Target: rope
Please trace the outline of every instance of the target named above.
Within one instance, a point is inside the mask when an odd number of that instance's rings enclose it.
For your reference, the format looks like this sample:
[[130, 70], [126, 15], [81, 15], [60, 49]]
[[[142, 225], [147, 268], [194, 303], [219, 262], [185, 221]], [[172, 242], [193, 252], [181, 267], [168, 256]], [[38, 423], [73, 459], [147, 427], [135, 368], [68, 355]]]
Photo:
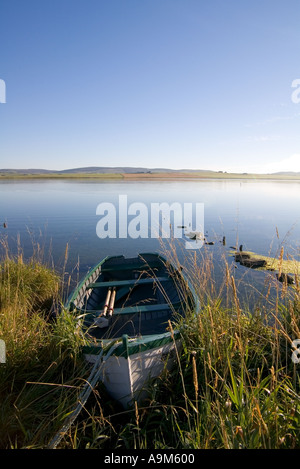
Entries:
[[[49, 449], [55, 449], [65, 434], [69, 429], [76, 419], [87, 401], [99, 378], [102, 367], [104, 363], [104, 360], [102, 361], [104, 350], [102, 350], [99, 355], [93, 367], [90, 375], [78, 399], [78, 403], [71, 414], [66, 418], [63, 425], [50, 442], [47, 447]], [[112, 353], [115, 347], [111, 347], [106, 356], [105, 357], [105, 361]]]

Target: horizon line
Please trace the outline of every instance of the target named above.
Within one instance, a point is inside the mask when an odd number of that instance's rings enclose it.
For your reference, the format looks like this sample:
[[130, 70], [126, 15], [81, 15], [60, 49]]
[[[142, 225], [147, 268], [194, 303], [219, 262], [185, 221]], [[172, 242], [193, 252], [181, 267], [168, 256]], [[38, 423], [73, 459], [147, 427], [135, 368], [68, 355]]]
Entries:
[[291, 170], [271, 172], [266, 173], [242, 171], [220, 170], [205, 169], [193, 168], [183, 168], [179, 169], [171, 168], [151, 167], [133, 166], [88, 166], [72, 168], [58, 169], [34, 168], [10, 168], [0, 168], [0, 172], [10, 172], [27, 171], [25, 172], [36, 171], [34, 172], [42, 171], [51, 173], [58, 173], [83, 170], [87, 171], [89, 169], [94, 171], [99, 170], [99, 171], [104, 170], [110, 169], [119, 171], [123, 169], [125, 171], [129, 169], [131, 170], [146, 171], [159, 171], [163, 172], [167, 171], [174, 172], [203, 172], [231, 174], [239, 174], [243, 175], [248, 174], [259, 174], [263, 175], [282, 174], [297, 174], [300, 172]]

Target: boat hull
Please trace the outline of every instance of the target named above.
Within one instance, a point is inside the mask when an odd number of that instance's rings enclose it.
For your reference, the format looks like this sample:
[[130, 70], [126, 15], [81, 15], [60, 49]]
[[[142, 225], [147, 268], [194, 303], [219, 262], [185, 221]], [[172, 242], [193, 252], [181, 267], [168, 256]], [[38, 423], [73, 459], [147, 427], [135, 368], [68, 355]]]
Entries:
[[[135, 345], [133, 341], [126, 346], [128, 353], [118, 354], [120, 353], [112, 354], [107, 358], [104, 356], [100, 365], [101, 369], [100, 379], [110, 396], [121, 404], [125, 409], [131, 407], [135, 401], [140, 403], [146, 400], [149, 394], [149, 384], [151, 380], [160, 376], [165, 369], [169, 370], [173, 368], [176, 362], [178, 354], [181, 348], [181, 343], [180, 339], [174, 340], [169, 336], [164, 337], [155, 337], [148, 341], [143, 350], [130, 350]], [[98, 354], [92, 353], [85, 353], [85, 358], [89, 363], [94, 364], [98, 358]], [[126, 342], [127, 338], [123, 338], [123, 342]], [[138, 344], [135, 348], [141, 349]], [[142, 339], [139, 339], [140, 344]]]
[[[170, 369], [176, 361], [181, 345], [179, 331], [171, 331], [171, 324], [176, 317], [185, 315], [187, 309], [193, 308], [196, 312], [198, 306], [195, 297], [182, 273], [158, 255], [150, 253], [140, 255], [136, 258], [126, 259], [122, 256], [108, 257], [101, 261], [80, 283], [66, 305], [70, 312], [76, 313], [91, 335], [90, 345], [83, 348], [83, 353], [88, 363], [95, 363], [100, 359], [101, 372], [100, 377], [109, 394], [126, 408], [136, 401], [141, 402], [147, 395], [147, 386], [150, 379], [156, 378], [166, 369]], [[103, 316], [108, 289], [116, 293], [113, 313]]]

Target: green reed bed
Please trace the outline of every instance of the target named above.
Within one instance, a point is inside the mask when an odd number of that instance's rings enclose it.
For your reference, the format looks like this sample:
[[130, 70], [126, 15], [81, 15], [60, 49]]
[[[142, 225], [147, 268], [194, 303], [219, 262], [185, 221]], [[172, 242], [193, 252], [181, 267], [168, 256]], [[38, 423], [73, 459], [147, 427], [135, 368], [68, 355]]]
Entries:
[[[225, 258], [219, 261], [224, 264], [224, 278], [221, 287], [216, 289], [211, 258], [204, 252], [187, 258], [188, 272], [201, 303], [201, 315], [195, 316], [191, 310], [176, 326], [181, 329], [183, 348], [178, 353], [178, 364], [172, 372], [166, 372], [157, 380], [149, 384], [150, 391], [148, 401], [126, 412], [109, 398], [101, 382], [93, 391], [82, 412], [61, 441], [58, 448], [141, 449], [229, 449], [242, 448], [253, 449], [300, 448], [300, 432], [299, 365], [292, 360], [292, 341], [300, 337], [300, 293], [298, 283], [291, 287], [275, 284], [276, 294], [271, 299], [267, 285], [264, 306], [258, 306], [253, 310], [242, 302], [239, 296], [239, 285]], [[75, 318], [63, 311], [56, 320], [49, 320], [49, 304], [60, 299], [61, 278], [50, 268], [34, 260], [24, 262], [22, 258], [13, 259], [6, 255], [1, 264], [0, 285], [0, 336], [7, 344], [7, 362], [0, 365], [1, 422], [0, 429], [0, 448], [46, 448], [76, 404], [80, 392], [89, 373], [80, 355], [80, 348], [86, 339], [77, 327]], [[170, 248], [171, 261], [176, 261], [176, 252]], [[202, 262], [196, 262], [199, 255], [203, 256]]]
[[82, 339], [75, 328], [74, 318], [61, 315], [56, 322], [51, 317], [51, 309], [53, 302], [57, 302], [61, 284], [60, 276], [51, 268], [44, 265], [35, 257], [25, 262], [21, 253], [14, 259], [6, 249], [0, 267], [0, 339], [6, 343], [6, 363], [0, 363], [0, 397], [1, 401], [0, 422], [0, 448], [16, 448], [41, 445], [44, 437], [48, 439], [49, 425], [71, 406], [67, 400], [71, 390], [77, 387], [77, 378], [81, 361], [77, 360], [78, 346]]

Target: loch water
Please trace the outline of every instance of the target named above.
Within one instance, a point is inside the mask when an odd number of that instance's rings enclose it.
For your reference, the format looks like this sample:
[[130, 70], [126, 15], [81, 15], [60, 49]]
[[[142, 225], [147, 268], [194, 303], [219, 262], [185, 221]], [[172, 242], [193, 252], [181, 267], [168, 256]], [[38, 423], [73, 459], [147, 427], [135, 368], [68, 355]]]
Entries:
[[[233, 263], [232, 248], [241, 246], [244, 251], [248, 250], [263, 255], [278, 256], [283, 245], [285, 255], [300, 260], [300, 181], [208, 179], [200, 180], [153, 180], [141, 181], [68, 179], [22, 180], [0, 181], [0, 238], [3, 246], [7, 241], [11, 254], [21, 249], [25, 258], [38, 251], [42, 254], [46, 262], [51, 262], [58, 270], [64, 266], [66, 247], [68, 247], [68, 260], [66, 268], [69, 272], [77, 270], [78, 279], [101, 259], [110, 255], [134, 256], [141, 252], [168, 250], [171, 236], [174, 231], [178, 233], [178, 219], [170, 219], [170, 235], [163, 239], [151, 235], [151, 206], [164, 203], [170, 207], [181, 206], [183, 214], [186, 206], [195, 208], [197, 203], [203, 213], [203, 233], [207, 244], [195, 245], [194, 255], [199, 257], [199, 263], [205, 253], [212, 255], [217, 279], [221, 282], [223, 273], [221, 265], [223, 256]], [[251, 270], [236, 264], [234, 274], [237, 278], [249, 275], [245, 283], [259, 290], [263, 288], [265, 273]], [[110, 221], [116, 225], [115, 237], [98, 232], [102, 221], [111, 208]], [[182, 236], [177, 238], [179, 258], [185, 257], [186, 232], [182, 229]], [[192, 228], [198, 228], [194, 217], [191, 221]], [[139, 230], [142, 236], [137, 237]]]

